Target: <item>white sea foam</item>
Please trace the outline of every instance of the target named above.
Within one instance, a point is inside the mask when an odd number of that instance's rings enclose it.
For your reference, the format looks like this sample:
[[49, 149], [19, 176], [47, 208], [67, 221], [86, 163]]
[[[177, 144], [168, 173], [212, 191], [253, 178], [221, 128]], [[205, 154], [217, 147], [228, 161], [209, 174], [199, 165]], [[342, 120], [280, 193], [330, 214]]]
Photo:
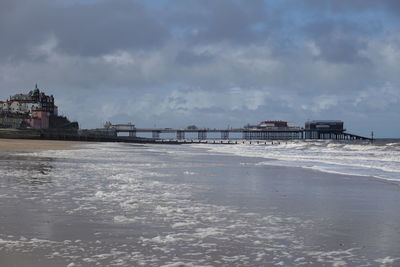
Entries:
[[385, 145], [363, 144], [335, 143], [331, 141], [287, 141], [289, 142], [271, 143], [260, 145], [254, 144], [224, 145], [209, 145], [204, 147], [217, 153], [234, 154], [247, 157], [265, 158], [269, 160], [261, 164], [308, 168], [320, 171], [341, 174], [363, 176], [372, 176], [377, 178], [395, 181], [400, 181], [400, 143], [390, 143]]
[[400, 262], [400, 258], [384, 257], [386, 258], [380, 258], [375, 260], [375, 262], [382, 264], [384, 266], [396, 266], [394, 265], [395, 263], [399, 264]]

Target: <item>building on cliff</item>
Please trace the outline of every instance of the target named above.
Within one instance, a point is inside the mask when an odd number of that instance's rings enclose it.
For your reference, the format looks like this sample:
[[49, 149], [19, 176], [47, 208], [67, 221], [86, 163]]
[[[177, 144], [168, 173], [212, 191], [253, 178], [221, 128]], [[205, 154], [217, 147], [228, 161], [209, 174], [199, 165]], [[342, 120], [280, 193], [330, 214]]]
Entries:
[[11, 96], [7, 101], [0, 101], [0, 128], [27, 128], [40, 129], [63, 128], [78, 128], [78, 123], [72, 123], [65, 117], [58, 115], [58, 108], [55, 104], [53, 95], [47, 95], [39, 90], [37, 86], [27, 94], [18, 94]]

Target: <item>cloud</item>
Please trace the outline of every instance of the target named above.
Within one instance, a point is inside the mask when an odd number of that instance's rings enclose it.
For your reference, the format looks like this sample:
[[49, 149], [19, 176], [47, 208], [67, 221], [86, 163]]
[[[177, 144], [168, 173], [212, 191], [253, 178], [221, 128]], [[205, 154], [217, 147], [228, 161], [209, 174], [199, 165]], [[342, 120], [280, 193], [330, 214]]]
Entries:
[[335, 63], [343, 63], [347, 64], [356, 63], [367, 63], [365, 58], [359, 53], [367, 46], [367, 39], [364, 34], [359, 32], [359, 27], [357, 23], [330, 21], [325, 21], [322, 23], [319, 22], [308, 25], [306, 31], [311, 36], [313, 46], [318, 52], [314, 54], [315, 57], [321, 59]]
[[55, 25], [51, 28], [57, 34], [60, 41], [60, 48], [68, 53], [86, 56], [92, 56], [111, 52], [116, 50], [131, 49], [147, 49], [160, 47], [168, 36], [168, 30], [148, 13], [146, 7], [138, 1], [118, 0], [112, 1], [101, 1], [95, 4], [89, 5], [77, 5], [61, 8], [59, 7], [55, 9], [59, 16], [55, 21]]
[[8, 58], [28, 57], [26, 53], [31, 46], [37, 45], [52, 36], [59, 40], [58, 49], [71, 55], [90, 56], [95, 56], [123, 49], [155, 49], [161, 46], [168, 37], [168, 30], [158, 21], [152, 17], [156, 14], [149, 14], [144, 4], [138, 1], [121, 0], [105, 1], [98, 1], [91, 3], [78, 3], [67, 5], [61, 5], [54, 1], [47, 0], [29, 1], [19, 0], [4, 4], [4, 15], [0, 19], [1, 24], [0, 31], [2, 38], [1, 56]]
[[265, 2], [261, 0], [247, 1], [242, 0], [236, 1], [223, 0], [219, 1], [213, 1], [209, 0], [203, 1], [179, 1], [178, 6], [175, 1], [168, 1], [171, 13], [164, 16], [168, 22], [171, 22], [177, 33], [186, 37], [194, 43], [215, 42], [234, 42], [239, 44], [252, 42], [258, 39], [264, 39], [256, 33], [255, 29], [261, 24], [265, 23], [266, 15], [265, 11], [267, 6]]
[[318, 95], [320, 96], [313, 97], [309, 104], [305, 103], [301, 105], [302, 109], [306, 110], [310, 110], [315, 113], [330, 109], [335, 108], [339, 106], [339, 101], [338, 96], [334, 95]]
[[105, 120], [120, 122], [132, 121], [135, 125], [181, 127], [194, 123], [212, 128], [228, 124], [239, 126], [268, 119], [282, 119], [302, 124], [306, 119], [329, 118], [342, 119], [359, 126], [356, 131], [365, 131], [367, 123], [384, 123], [388, 135], [400, 134], [400, 126], [394, 128], [390, 121], [397, 119], [400, 78], [397, 71], [400, 58], [400, 41], [398, 30], [397, 1], [243, 1], [179, 0], [171, 1], [101, 0], [49, 1], [6, 0], [0, 2], [0, 96], [3, 100], [13, 93], [26, 91], [37, 83], [48, 93], [54, 94], [61, 111], [72, 118], [79, 120], [82, 127], [100, 127]]
[[256, 110], [264, 104], [269, 93], [263, 90], [245, 89], [239, 88], [232, 88], [225, 91], [217, 92], [209, 92], [199, 89], [201, 90], [173, 91], [166, 97], [162, 106], [165, 109], [158, 112], [164, 112], [167, 110], [174, 110], [191, 113], [195, 110], [205, 110], [218, 108], [228, 112], [235, 110], [240, 110], [244, 109], [251, 110]]
[[373, 87], [360, 91], [357, 96], [355, 100], [354, 105], [358, 107], [363, 106], [361, 107], [366, 107], [373, 110], [378, 110], [382, 111], [386, 110], [389, 106], [398, 105], [400, 104], [400, 87], [395, 87], [389, 82], [379, 87]]
[[303, 0], [301, 4], [308, 7], [308, 8], [312, 7], [319, 10], [328, 10], [336, 13], [351, 12], [368, 12], [372, 11], [381, 10], [392, 13], [397, 14], [400, 10], [400, 5], [399, 1], [395, 0], [376, 1], [374, 0], [358, 0], [346, 1], [326, 0], [322, 1], [318, 0]]

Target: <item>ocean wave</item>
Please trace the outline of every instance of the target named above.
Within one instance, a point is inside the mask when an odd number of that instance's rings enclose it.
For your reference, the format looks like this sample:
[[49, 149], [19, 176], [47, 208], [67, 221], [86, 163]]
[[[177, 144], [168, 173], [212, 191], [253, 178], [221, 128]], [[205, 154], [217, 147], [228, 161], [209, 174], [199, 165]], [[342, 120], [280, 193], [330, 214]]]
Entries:
[[219, 153], [233, 154], [241, 156], [262, 158], [274, 160], [273, 164], [278, 164], [284, 166], [308, 168], [312, 167], [312, 169], [325, 172], [349, 175], [366, 176], [372, 176], [376, 178], [394, 181], [400, 181], [400, 143], [395, 142], [372, 144], [368, 142], [351, 143], [327, 141], [297, 141], [278, 142], [263, 144], [252, 144], [248, 143], [236, 145], [208, 145], [207, 150]]

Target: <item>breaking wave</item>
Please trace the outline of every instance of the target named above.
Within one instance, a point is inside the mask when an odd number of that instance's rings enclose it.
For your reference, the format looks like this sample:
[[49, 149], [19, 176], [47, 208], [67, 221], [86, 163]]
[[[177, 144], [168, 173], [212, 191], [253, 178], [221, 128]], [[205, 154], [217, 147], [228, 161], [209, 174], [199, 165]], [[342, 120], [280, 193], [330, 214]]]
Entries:
[[323, 141], [297, 141], [279, 142], [275, 141], [274, 143], [270, 142], [259, 144], [252, 144], [248, 143], [236, 145], [209, 145], [207, 148], [212, 151], [216, 152], [232, 154], [249, 157], [256, 157], [269, 159], [258, 164], [298, 167], [306, 168], [325, 172], [349, 175], [366, 176], [371, 176], [382, 179], [393, 181], [400, 181], [400, 142], [378, 142], [372, 144], [368, 142], [351, 143], [345, 142]]

